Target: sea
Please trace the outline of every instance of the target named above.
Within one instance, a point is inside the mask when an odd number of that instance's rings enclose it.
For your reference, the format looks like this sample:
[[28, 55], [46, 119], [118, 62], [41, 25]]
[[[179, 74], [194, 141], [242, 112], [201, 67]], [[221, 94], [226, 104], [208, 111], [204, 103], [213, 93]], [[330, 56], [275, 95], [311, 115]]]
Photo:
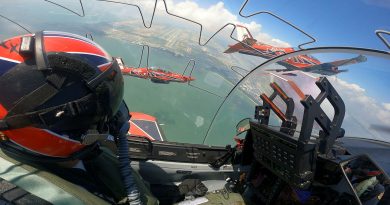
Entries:
[[[235, 135], [236, 125], [241, 119], [253, 116], [255, 103], [242, 93], [234, 92], [228, 97], [226, 97], [233, 88], [235, 84], [227, 79], [219, 73], [208, 69], [211, 67], [201, 60], [209, 57], [205, 55], [202, 56], [191, 56], [196, 62], [192, 75], [196, 79], [190, 83], [192, 84], [172, 82], [168, 84], [164, 84], [154, 83], [147, 79], [142, 79], [130, 76], [124, 76], [125, 86], [124, 98], [131, 112], [142, 112], [156, 117], [168, 141], [223, 146], [234, 143], [233, 138]], [[94, 40], [107, 50], [113, 56], [118, 57], [122, 57], [127, 67], [128, 65], [138, 67], [142, 50], [142, 46], [102, 35], [98, 36], [94, 36]], [[150, 48], [149, 66], [159, 67], [166, 70], [181, 73], [183, 72], [188, 62], [189, 57], [179, 55], [165, 49], [157, 48]], [[141, 67], [146, 65], [146, 55], [144, 55]], [[191, 65], [185, 74], [189, 75]]]
[[[188, 49], [192, 51], [192, 55], [180, 53], [164, 48], [150, 47], [148, 66], [158, 67], [172, 72], [183, 73], [190, 59], [194, 59], [196, 63], [191, 75], [196, 79], [189, 84], [173, 82], [166, 84], [153, 83], [149, 80], [128, 76], [124, 76], [125, 89], [124, 98], [131, 112], [142, 112], [156, 117], [168, 141], [223, 146], [234, 143], [235, 129], [236, 125], [242, 118], [253, 117], [255, 102], [240, 91], [232, 92], [240, 76], [236, 76], [221, 60], [217, 60], [215, 56], [222, 55], [222, 50], [218, 50], [218, 53], [203, 52], [202, 47]], [[105, 29], [114, 29], [114, 22], [128, 20], [124, 17], [118, 18], [116, 10], [104, 9], [93, 3], [86, 3], [87, 13], [85, 17], [81, 17], [70, 12], [42, 1], [37, 4], [27, 1], [22, 4], [9, 4], [4, 15], [24, 26], [31, 31], [48, 30], [66, 31], [83, 35], [87, 32], [93, 33], [93, 40], [99, 44], [113, 56], [122, 57], [127, 66], [138, 67], [143, 47], [138, 44], [115, 37], [110, 37], [105, 33]], [[3, 19], [0, 22], [3, 29], [0, 33], [0, 38], [5, 39], [19, 34], [23, 34], [27, 31]], [[27, 8], [31, 8], [26, 10], [23, 15], [15, 15], [20, 8]], [[146, 66], [146, 56], [144, 56], [140, 66]], [[69, 4], [70, 8], [77, 10], [77, 5]], [[191, 74], [191, 67], [186, 70], [186, 75]], [[110, 15], [100, 12], [111, 11]], [[221, 44], [223, 50], [227, 44]]]

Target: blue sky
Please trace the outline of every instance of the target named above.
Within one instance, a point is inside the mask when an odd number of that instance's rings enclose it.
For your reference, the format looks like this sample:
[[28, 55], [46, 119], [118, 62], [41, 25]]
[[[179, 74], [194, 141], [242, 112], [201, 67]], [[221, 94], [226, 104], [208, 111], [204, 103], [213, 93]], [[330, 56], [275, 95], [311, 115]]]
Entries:
[[[270, 1], [250, 0], [244, 10], [244, 14], [251, 14], [260, 11], [270, 11], [282, 17], [302, 29], [316, 38], [318, 42], [305, 47], [330, 46], [342, 46], [365, 47], [388, 51], [388, 49], [373, 32], [378, 29], [390, 31], [390, 0], [341, 0], [321, 1], [299, 0], [291, 1], [287, 0], [275, 1]], [[361, 123], [368, 125], [371, 123], [382, 123], [389, 127], [390, 107], [390, 96], [388, 90], [390, 86], [390, 67], [389, 60], [385, 60], [367, 55], [368, 59], [367, 62], [350, 66], [342, 67], [339, 69], [349, 69], [349, 72], [338, 75], [338, 80], [335, 84], [343, 95], [347, 108], [347, 113], [356, 118]], [[263, 14], [246, 19], [241, 17], [237, 20], [246, 23], [254, 21], [261, 26], [260, 32], [269, 34], [272, 38], [276, 38], [288, 43], [294, 47], [310, 39], [271, 17]], [[322, 54], [318, 56], [322, 62], [326, 62], [346, 58], [356, 57], [358, 54], [349, 55], [343, 54]], [[223, 5], [233, 14], [237, 16], [243, 1], [234, 1], [226, 0]], [[196, 1], [204, 7], [209, 7], [221, 1], [211, 0], [213, 1]], [[385, 37], [390, 41], [390, 36]]]
[[[324, 1], [302, 0], [282, 0], [278, 1], [264, 0], [250, 0], [243, 12], [248, 14], [262, 10], [273, 12], [291, 22], [315, 37], [319, 41], [306, 47], [323, 46], [351, 46], [375, 48], [381, 50], [388, 50], [373, 32], [377, 29], [390, 30], [390, 0], [332, 0]], [[268, 38], [257, 39], [267, 42], [273, 38], [286, 42], [295, 47], [309, 39], [286, 25], [267, 15], [260, 15], [249, 18], [237, 18], [239, 9], [245, 0], [227, 0], [223, 1], [223, 8], [211, 15], [207, 10], [223, 0], [174, 0], [173, 3], [186, 2], [185, 7], [175, 6], [168, 8], [171, 12], [179, 15], [181, 11], [190, 8], [182, 16], [201, 21], [209, 26], [205, 31], [214, 32], [226, 23], [240, 22], [249, 24], [254, 20], [258, 25], [256, 32], [258, 37], [267, 37], [259, 33], [268, 34]], [[350, 84], [344, 84], [345, 88], [363, 89], [367, 92], [354, 94], [348, 100], [353, 103], [358, 111], [357, 116], [367, 118], [366, 113], [372, 114], [371, 119], [375, 120], [388, 119], [382, 121], [388, 124], [390, 120], [390, 96], [388, 90], [390, 86], [390, 71], [382, 71], [390, 67], [388, 62], [372, 60], [370, 57], [368, 62], [346, 67], [350, 72], [339, 75], [340, 79]], [[132, 8], [105, 3], [97, 4], [93, 1], [85, 1], [87, 18], [81, 19], [67, 11], [43, 1], [39, 0], [39, 4], [35, 4], [22, 15], [18, 14], [19, 9], [13, 0], [6, 1], [15, 9], [4, 9], [1, 14], [8, 15], [19, 22], [26, 24], [41, 24], [45, 26], [31, 27], [33, 30], [46, 29], [47, 26], [72, 25], [68, 22], [88, 20], [92, 19], [97, 21], [101, 20], [106, 21], [106, 16], [114, 17], [116, 15], [127, 19], [129, 15], [139, 19], [138, 11]], [[367, 96], [375, 98], [380, 105], [375, 110], [368, 106], [366, 112], [362, 112], [364, 105], [369, 105], [370, 99], [363, 97]], [[357, 55], [341, 56], [320, 55], [322, 62], [334, 60], [346, 57], [354, 57]], [[78, 0], [69, 0], [71, 8], [80, 11]], [[377, 111], [382, 111], [386, 107], [388, 113], [381, 118], [377, 117]], [[58, 18], [47, 18], [47, 16], [61, 16], [63, 13], [67, 17], [62, 19], [57, 24]], [[151, 8], [145, 6], [146, 19], [150, 19], [147, 10], [151, 13]], [[28, 0], [19, 2], [21, 7], [28, 7], [25, 2], [32, 3]], [[42, 9], [51, 11], [46, 16], [39, 13]], [[360, 96], [361, 104], [354, 103]], [[123, 8], [123, 13], [118, 12], [117, 8]], [[54, 0], [58, 2], [67, 2], [67, 0]], [[381, 103], [386, 103], [389, 105], [382, 107]], [[225, 8], [230, 11], [223, 14]], [[195, 1], [198, 5], [190, 5]], [[358, 87], [351, 86], [356, 83]], [[2, 7], [8, 4], [2, 3]], [[198, 8], [196, 12], [192, 8]], [[193, 14], [199, 11], [198, 15]], [[103, 8], [103, 4], [108, 6]], [[194, 35], [198, 35], [197, 31]]]
[[[282, 0], [277, 1], [253, 0], [249, 0], [243, 11], [246, 15], [261, 11], [270, 11], [282, 17], [310, 34], [317, 39], [317, 42], [305, 47], [328, 46], [346, 46], [365, 47], [383, 50], [389, 50], [373, 32], [378, 29], [390, 31], [390, 0], [347, 0], [339, 1], [335, 0], [323, 1], [295, 0], [296, 1]], [[390, 103], [390, 96], [386, 90], [390, 85], [389, 79], [390, 73], [382, 71], [388, 67], [384, 61], [380, 61], [376, 58], [370, 58], [368, 62], [339, 69], [348, 69], [351, 71], [339, 75], [338, 77], [352, 83], [357, 84], [366, 90], [369, 95], [384, 103]], [[287, 25], [268, 15], [262, 14], [247, 18], [238, 18], [239, 21], [247, 23], [254, 21], [261, 26], [261, 32], [266, 33], [273, 37], [288, 43], [295, 47], [302, 43], [306, 42], [310, 39]], [[239, 16], [239, 10], [245, 1], [239, 0], [229, 0], [223, 1], [225, 7], [233, 14]], [[209, 7], [218, 3], [221, 0], [212, 0], [208, 1], [198, 0], [196, 2], [203, 7]], [[343, 58], [346, 55], [325, 55], [321, 60], [325, 62]], [[390, 41], [390, 35], [385, 37]], [[348, 57], [354, 57], [357, 55], [348, 55]]]
[[[270, 11], [286, 19], [315, 37], [319, 41], [312, 46], [327, 45], [349, 45], [376, 48], [382, 50], [386, 48], [376, 36], [373, 32], [378, 29], [390, 30], [390, 0], [338, 0], [318, 1], [300, 0], [288, 0], [270, 1], [250, 0], [244, 10], [245, 15], [261, 10]], [[296, 36], [301, 36], [300, 41], [309, 40], [305, 37], [297, 33], [291, 36], [291, 32], [284, 32], [287, 26], [263, 15], [259, 15], [245, 20], [248, 21], [254, 20], [262, 25], [262, 29], [274, 37], [290, 42], [293, 44], [298, 41]], [[224, 2], [226, 7], [234, 14], [238, 15], [238, 10], [244, 1], [236, 0], [228, 0]], [[203, 1], [197, 0], [197, 2], [203, 6], [209, 6], [220, 1], [217, 0]]]
[[[315, 37], [319, 42], [306, 46], [353, 46], [374, 48], [384, 50], [388, 50], [373, 32], [377, 29], [381, 29], [390, 30], [390, 0], [333, 0], [323, 1], [301, 0], [280, 0], [276, 1], [264, 0], [249, 0], [243, 12], [247, 14], [253, 13], [261, 10], [270, 11], [286, 19]], [[285, 24], [267, 15], [262, 14], [247, 19], [243, 18], [239, 18], [236, 20], [247, 23], [254, 21], [261, 26], [260, 32], [269, 34], [271, 38], [276, 38], [288, 43], [295, 47], [309, 39], [297, 31], [294, 30]], [[368, 83], [371, 81], [379, 81], [388, 82], [389, 74], [385, 75], [381, 72], [371, 69], [367, 69], [367, 65], [360, 65], [352, 66], [351, 70], [359, 70], [359, 72], [350, 72], [339, 76], [344, 79], [365, 83], [361, 85], [367, 89], [372, 90], [376, 89], [375, 85]], [[213, 6], [220, 2], [224, 2], [224, 8], [227, 8], [231, 14], [238, 16], [238, 11], [245, 0], [193, 0], [203, 8], [208, 8]], [[383, 92], [379, 92], [376, 96], [383, 95], [379, 97], [385, 102], [390, 102], [390, 97]], [[54, 10], [59, 9], [54, 6], [39, 0], [42, 5]], [[73, 4], [72, 9], [79, 10], [77, 0], [72, 0]], [[217, 28], [214, 27], [208, 31], [215, 32]], [[174, 0], [174, 2], [183, 2], [183, 0]], [[93, 12], [87, 9], [87, 15]], [[63, 0], [57, 0], [57, 2], [66, 2]], [[15, 18], [12, 14], [13, 12], [9, 11], [11, 16]], [[221, 22], [221, 26], [226, 22]]]
[[[243, 11], [244, 14], [250, 14], [261, 10], [270, 11], [284, 18], [307, 32], [316, 38], [318, 42], [306, 47], [323, 46], [350, 46], [374, 48], [381, 50], [388, 50], [386, 46], [376, 37], [374, 31], [378, 29], [386, 30], [390, 30], [390, 0], [371, 1], [367, 0], [319, 1], [298, 0], [292, 1], [287, 0], [275, 1], [260, 1], [250, 0], [247, 4]], [[390, 102], [390, 97], [386, 91], [390, 85], [389, 81], [390, 73], [382, 71], [389, 66], [383, 64], [384, 61], [379, 62], [378, 59], [369, 58], [370, 62], [364, 64], [351, 66], [350, 72], [338, 76], [348, 81], [356, 83], [360, 85], [376, 98], [383, 102]], [[308, 38], [275, 19], [263, 14], [246, 19], [241, 18], [240, 21], [246, 22], [255, 21], [262, 25], [261, 31], [267, 33], [274, 37], [280, 39], [289, 43], [294, 46], [309, 40]], [[226, 7], [234, 14], [238, 15], [238, 11], [244, 1], [224, 1]], [[202, 1], [197, 2], [204, 6], [208, 6], [219, 2], [214, 0], [206, 3]], [[369, 69], [374, 65], [381, 70], [375, 69]], [[380, 84], [383, 88], [377, 89]], [[386, 36], [390, 40], [390, 37]]]

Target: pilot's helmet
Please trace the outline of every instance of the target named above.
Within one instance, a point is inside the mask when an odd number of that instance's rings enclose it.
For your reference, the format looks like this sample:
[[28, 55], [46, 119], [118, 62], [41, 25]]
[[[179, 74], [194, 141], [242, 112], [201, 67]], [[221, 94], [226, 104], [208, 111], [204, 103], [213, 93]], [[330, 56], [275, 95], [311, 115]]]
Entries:
[[123, 78], [117, 63], [109, 54], [93, 41], [78, 35], [62, 32], [45, 31], [27, 35], [14, 37], [4, 41], [0, 45], [0, 144], [2, 149], [41, 157], [56, 158], [68, 158], [92, 146], [94, 139], [85, 137], [88, 133], [100, 134], [110, 132], [107, 123], [117, 112], [123, 101]]

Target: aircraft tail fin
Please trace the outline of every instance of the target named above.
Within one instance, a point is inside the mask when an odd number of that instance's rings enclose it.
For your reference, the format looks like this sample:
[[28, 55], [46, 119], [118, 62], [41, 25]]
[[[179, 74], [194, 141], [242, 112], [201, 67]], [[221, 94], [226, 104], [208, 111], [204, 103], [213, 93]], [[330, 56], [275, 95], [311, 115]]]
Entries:
[[236, 25], [237, 40], [239, 41], [239, 42], [233, 45], [229, 45], [229, 48], [223, 53], [233, 53], [238, 51], [241, 49], [245, 48], [245, 46], [251, 46], [256, 43], [256, 40], [255, 40], [250, 32], [247, 27], [240, 25]]
[[240, 25], [236, 25], [237, 34], [237, 38], [239, 41], [243, 41], [247, 39], [254, 39], [247, 27]]

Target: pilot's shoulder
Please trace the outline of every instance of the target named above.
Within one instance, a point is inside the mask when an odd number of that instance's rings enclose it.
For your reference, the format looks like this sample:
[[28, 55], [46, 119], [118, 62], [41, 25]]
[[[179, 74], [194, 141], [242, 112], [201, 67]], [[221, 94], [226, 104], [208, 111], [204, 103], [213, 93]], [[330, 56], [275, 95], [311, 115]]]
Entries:
[[0, 178], [0, 204], [6, 204], [4, 205], [13, 204], [35, 204], [40, 205], [53, 204], [41, 198], [29, 192], [22, 188], [17, 186], [13, 183], [2, 178]]
[[26, 204], [108, 204], [105, 201], [77, 185], [67, 181], [53, 174], [35, 167], [29, 166], [22, 162], [8, 156], [4, 152], [0, 150], [0, 204]]

